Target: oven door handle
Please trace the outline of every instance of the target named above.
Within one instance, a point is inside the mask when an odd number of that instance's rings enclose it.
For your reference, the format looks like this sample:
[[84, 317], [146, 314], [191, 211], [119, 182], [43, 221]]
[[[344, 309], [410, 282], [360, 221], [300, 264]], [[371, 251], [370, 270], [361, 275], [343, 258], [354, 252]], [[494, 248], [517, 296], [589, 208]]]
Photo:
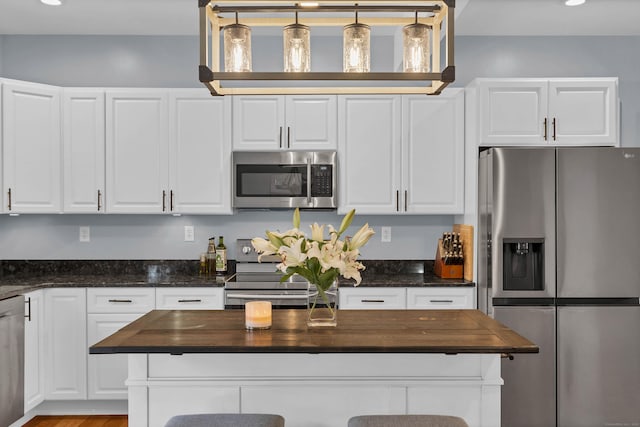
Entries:
[[227, 293], [226, 296], [227, 298], [250, 299], [297, 299], [306, 298], [307, 294], [299, 294], [295, 295], [289, 294], [237, 294]]

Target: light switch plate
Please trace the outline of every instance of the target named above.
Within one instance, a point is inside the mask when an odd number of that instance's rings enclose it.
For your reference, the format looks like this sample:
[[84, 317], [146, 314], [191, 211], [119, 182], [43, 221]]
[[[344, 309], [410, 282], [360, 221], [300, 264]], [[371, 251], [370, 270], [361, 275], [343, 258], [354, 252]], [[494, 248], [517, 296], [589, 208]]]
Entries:
[[194, 226], [190, 225], [186, 225], [185, 227], [184, 225], [184, 241], [187, 242], [193, 242], [195, 237], [194, 234]]
[[381, 227], [381, 242], [385, 242], [386, 243], [391, 242], [391, 227]]
[[88, 226], [80, 226], [79, 229], [79, 241], [82, 242], [90, 242], [90, 227]]

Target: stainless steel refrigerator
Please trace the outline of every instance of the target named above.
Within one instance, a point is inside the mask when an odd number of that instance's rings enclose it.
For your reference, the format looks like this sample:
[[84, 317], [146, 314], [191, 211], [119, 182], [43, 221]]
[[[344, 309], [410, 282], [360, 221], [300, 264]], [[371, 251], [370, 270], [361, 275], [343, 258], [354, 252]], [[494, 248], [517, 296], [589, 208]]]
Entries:
[[479, 168], [479, 216], [478, 307], [540, 346], [540, 354], [516, 355], [514, 360], [503, 359], [502, 426], [563, 427], [640, 426], [640, 148], [492, 148], [480, 153]]

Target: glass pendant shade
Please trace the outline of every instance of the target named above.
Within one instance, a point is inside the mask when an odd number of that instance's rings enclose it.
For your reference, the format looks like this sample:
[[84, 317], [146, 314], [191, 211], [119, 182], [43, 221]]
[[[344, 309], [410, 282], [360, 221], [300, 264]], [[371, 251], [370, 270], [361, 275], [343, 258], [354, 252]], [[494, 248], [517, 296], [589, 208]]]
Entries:
[[284, 72], [310, 72], [310, 30], [308, 26], [295, 23], [284, 27], [283, 32], [284, 54]]
[[427, 25], [416, 23], [407, 25], [403, 29], [403, 58], [404, 72], [416, 72], [425, 73], [430, 72], [431, 66], [430, 37], [430, 32], [431, 28]]
[[370, 27], [364, 24], [354, 23], [344, 27], [343, 34], [343, 55], [344, 53], [343, 68], [344, 72], [370, 72]]
[[252, 72], [251, 44], [251, 28], [245, 25], [235, 23], [224, 27], [224, 59], [226, 72]]

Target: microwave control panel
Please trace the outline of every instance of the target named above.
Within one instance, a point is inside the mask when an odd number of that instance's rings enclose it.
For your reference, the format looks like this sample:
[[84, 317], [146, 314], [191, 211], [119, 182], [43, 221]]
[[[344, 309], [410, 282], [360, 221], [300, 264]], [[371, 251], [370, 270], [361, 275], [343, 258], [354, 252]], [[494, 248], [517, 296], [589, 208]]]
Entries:
[[311, 197], [331, 197], [333, 192], [333, 166], [328, 164], [317, 164], [311, 166]]

